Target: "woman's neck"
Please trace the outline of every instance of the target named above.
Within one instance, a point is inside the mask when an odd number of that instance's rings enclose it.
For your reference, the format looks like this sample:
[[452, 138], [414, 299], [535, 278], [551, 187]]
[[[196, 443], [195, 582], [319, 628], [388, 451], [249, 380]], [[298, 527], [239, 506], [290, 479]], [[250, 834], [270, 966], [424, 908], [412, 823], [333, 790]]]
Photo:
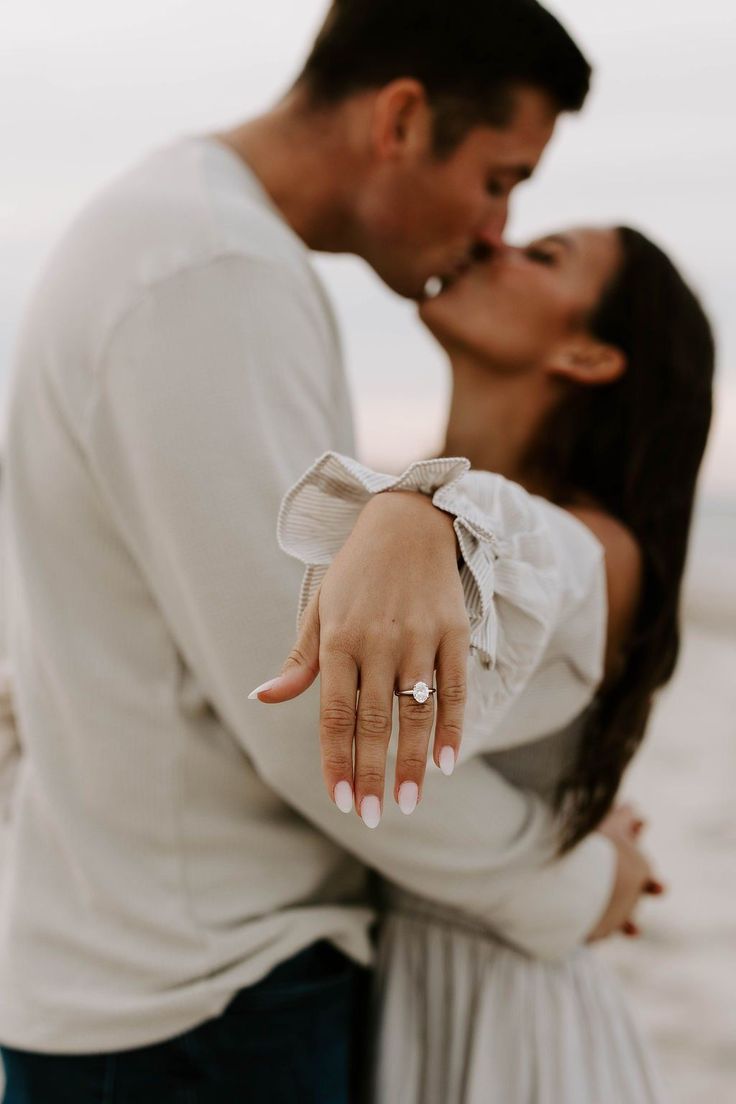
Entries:
[[532, 442], [546, 416], [557, 400], [552, 388], [543, 386], [535, 373], [514, 373], [497, 371], [471, 357], [452, 354], [453, 384], [452, 399], [444, 446], [444, 456], [467, 456], [474, 469], [492, 471], [519, 483], [532, 493], [545, 494], [546, 488], [539, 474], [528, 471], [527, 460]]

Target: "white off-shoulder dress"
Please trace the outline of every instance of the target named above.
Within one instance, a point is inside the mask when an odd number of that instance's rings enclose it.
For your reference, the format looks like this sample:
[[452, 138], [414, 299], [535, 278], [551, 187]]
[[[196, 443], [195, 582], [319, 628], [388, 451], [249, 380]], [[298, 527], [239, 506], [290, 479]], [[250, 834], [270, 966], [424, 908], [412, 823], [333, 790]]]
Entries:
[[[467, 460], [418, 461], [398, 478], [377, 473], [340, 454], [327, 453], [310, 468], [283, 501], [279, 524], [280, 544], [307, 564], [299, 607], [300, 617], [370, 494], [410, 488], [432, 495], [434, 504], [452, 514], [464, 560], [461, 572], [471, 624], [467, 706], [460, 762], [477, 755], [506, 779], [551, 804], [556, 785], [574, 759], [585, 718], [602, 675], [607, 611], [603, 550], [590, 531], [568, 513], [493, 473], [469, 471]], [[562, 958], [536, 958], [514, 945], [514, 931], [497, 932], [468, 912], [432, 902], [382, 880], [374, 1011], [371, 1104], [661, 1104], [664, 1098], [658, 1074], [614, 978], [593, 948], [580, 945]], [[545, 916], [536, 917], [541, 932]]]
[[[535, 960], [502, 940], [472, 919], [385, 883], [382, 887], [383, 918], [380, 926], [373, 1013], [373, 1104], [654, 1104], [665, 1099], [656, 1068], [614, 976], [593, 948], [581, 947], [560, 961]], [[550, 794], [562, 764], [573, 753], [580, 725], [574, 725], [524, 749], [529, 755], [518, 755], [518, 748], [488, 759], [518, 784]]]

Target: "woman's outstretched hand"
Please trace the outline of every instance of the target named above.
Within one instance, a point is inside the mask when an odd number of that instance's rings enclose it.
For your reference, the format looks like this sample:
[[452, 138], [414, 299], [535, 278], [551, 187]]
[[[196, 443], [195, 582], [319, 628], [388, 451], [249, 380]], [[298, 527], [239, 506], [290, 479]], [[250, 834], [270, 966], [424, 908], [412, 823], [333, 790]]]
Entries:
[[[320, 732], [323, 773], [329, 794], [344, 812], [356, 807], [368, 827], [377, 827], [382, 812], [387, 756], [391, 736], [394, 688], [409, 689], [419, 680], [437, 688], [437, 718], [433, 759], [446, 775], [452, 773], [460, 746], [465, 700], [470, 628], [457, 561], [458, 550], [452, 517], [433, 506], [430, 498], [420, 493], [399, 491], [374, 495], [365, 506], [351, 534], [335, 558], [304, 615], [299, 637], [278, 677], [252, 692], [262, 703], [279, 703], [298, 697], [321, 673]], [[411, 813], [420, 799], [434, 714], [433, 696], [421, 705], [411, 697], [399, 697], [399, 735], [394, 797], [404, 812]]]
[[617, 871], [613, 892], [606, 911], [588, 938], [590, 942], [602, 939], [619, 931], [630, 937], [637, 937], [641, 932], [631, 916], [642, 894], [659, 895], [665, 892], [665, 887], [654, 875], [650, 864], [639, 848], [638, 842], [646, 823], [630, 804], [625, 803], [614, 807], [597, 830], [609, 838], [615, 845], [617, 853]]

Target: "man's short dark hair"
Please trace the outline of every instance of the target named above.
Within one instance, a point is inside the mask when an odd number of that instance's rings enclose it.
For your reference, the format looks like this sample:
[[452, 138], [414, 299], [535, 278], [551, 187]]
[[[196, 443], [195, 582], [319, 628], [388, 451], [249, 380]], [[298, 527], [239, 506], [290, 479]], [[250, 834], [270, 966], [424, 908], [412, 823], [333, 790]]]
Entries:
[[413, 77], [423, 84], [435, 113], [435, 145], [438, 152], [449, 152], [472, 126], [483, 123], [499, 127], [507, 126], [513, 114], [515, 88], [529, 85], [546, 93], [559, 111], [579, 111], [589, 90], [591, 67], [575, 43], [554, 16], [534, 0], [334, 0], [298, 81], [318, 107], [337, 103], [353, 93], [380, 87], [400, 77]]

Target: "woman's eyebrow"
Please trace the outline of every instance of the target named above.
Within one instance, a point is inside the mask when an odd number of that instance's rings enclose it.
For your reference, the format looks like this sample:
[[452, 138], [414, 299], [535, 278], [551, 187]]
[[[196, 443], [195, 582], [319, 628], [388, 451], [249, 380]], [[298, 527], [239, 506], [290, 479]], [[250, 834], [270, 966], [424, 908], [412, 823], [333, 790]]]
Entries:
[[551, 234], [545, 236], [544, 241], [558, 243], [571, 252], [575, 251], [577, 247], [573, 239], [564, 234]]

